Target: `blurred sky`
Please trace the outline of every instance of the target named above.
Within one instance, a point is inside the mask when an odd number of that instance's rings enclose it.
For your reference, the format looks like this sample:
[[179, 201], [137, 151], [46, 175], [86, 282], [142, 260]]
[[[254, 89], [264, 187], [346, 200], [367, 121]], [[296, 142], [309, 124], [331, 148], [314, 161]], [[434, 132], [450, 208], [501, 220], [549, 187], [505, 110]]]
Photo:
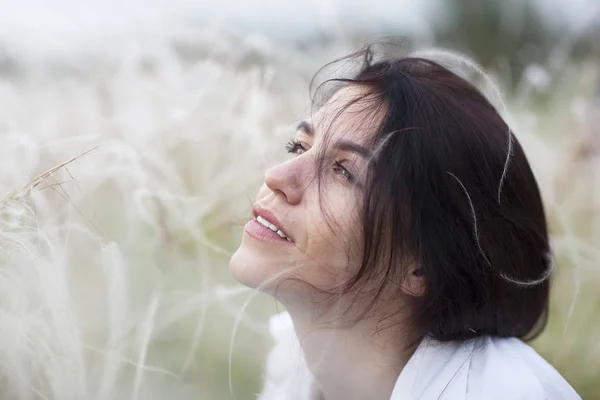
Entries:
[[[203, 1], [177, 0], [0, 0], [0, 45], [19, 51], [42, 52], [82, 45], [91, 39], [98, 40], [109, 37], [127, 37], [136, 32], [154, 32], [187, 22], [200, 25], [208, 23], [239, 31], [264, 33], [278, 39], [288, 40], [306, 36], [320, 30], [335, 29], [341, 25], [346, 28], [402, 26], [404, 30], [421, 37], [428, 35], [428, 25], [444, 22], [444, 0], [217, 0]], [[578, 32], [597, 22], [600, 15], [600, 0], [531, 0], [539, 6], [544, 16], [554, 23], [566, 23], [571, 32]]]

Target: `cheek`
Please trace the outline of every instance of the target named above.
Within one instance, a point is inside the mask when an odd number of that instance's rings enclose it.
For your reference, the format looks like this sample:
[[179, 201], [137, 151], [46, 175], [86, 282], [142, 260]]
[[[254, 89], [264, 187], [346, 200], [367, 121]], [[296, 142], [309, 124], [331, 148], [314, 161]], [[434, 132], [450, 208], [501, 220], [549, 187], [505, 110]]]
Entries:
[[356, 206], [354, 202], [341, 200], [338, 198], [337, 202], [329, 203], [327, 213], [328, 220], [325, 219], [325, 214], [317, 213], [311, 220], [307, 243], [306, 266], [302, 271], [306, 280], [319, 288], [326, 289], [336, 286], [352, 277], [358, 268], [362, 254], [361, 251], [359, 223], [356, 212]]

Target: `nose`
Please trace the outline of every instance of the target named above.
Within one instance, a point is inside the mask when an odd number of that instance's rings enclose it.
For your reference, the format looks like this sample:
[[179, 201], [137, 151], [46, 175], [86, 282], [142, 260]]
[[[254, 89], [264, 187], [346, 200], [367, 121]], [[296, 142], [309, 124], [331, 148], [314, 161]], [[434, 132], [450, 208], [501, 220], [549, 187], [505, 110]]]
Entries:
[[289, 204], [294, 205], [300, 203], [305, 190], [306, 183], [309, 175], [306, 165], [308, 161], [299, 156], [272, 167], [265, 172], [265, 183], [268, 188], [276, 193], [281, 193]]

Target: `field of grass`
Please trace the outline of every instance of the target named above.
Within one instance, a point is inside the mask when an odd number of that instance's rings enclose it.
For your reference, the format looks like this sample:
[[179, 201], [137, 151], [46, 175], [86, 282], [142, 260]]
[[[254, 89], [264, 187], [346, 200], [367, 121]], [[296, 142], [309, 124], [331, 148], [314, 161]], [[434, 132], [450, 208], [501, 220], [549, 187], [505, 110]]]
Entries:
[[[308, 82], [319, 66], [353, 49], [346, 42], [310, 52], [277, 47], [259, 38], [231, 39], [219, 32], [180, 30], [145, 38], [126, 46], [103, 45], [34, 59], [13, 53], [0, 62], [0, 350], [0, 397], [8, 399], [251, 399], [260, 389], [262, 368], [270, 343], [264, 321], [278, 309], [272, 300], [243, 289], [228, 276], [228, 259], [236, 248], [266, 167], [285, 157], [283, 146], [296, 122], [310, 110]], [[509, 118], [534, 167], [546, 202], [557, 266], [548, 330], [532, 344], [566, 377], [584, 399], [600, 399], [600, 293], [600, 137], [599, 70], [596, 63], [570, 66], [567, 62], [557, 78], [524, 80], [507, 100]]]

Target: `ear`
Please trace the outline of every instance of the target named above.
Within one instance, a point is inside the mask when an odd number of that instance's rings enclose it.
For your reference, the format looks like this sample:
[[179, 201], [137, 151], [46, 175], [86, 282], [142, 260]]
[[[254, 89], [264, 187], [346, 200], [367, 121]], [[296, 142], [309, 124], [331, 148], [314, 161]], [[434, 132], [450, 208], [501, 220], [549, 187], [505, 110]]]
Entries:
[[406, 294], [412, 296], [419, 297], [425, 295], [426, 286], [425, 277], [423, 269], [419, 266], [415, 264], [411, 264], [408, 269], [407, 274], [401, 287], [402, 291]]

